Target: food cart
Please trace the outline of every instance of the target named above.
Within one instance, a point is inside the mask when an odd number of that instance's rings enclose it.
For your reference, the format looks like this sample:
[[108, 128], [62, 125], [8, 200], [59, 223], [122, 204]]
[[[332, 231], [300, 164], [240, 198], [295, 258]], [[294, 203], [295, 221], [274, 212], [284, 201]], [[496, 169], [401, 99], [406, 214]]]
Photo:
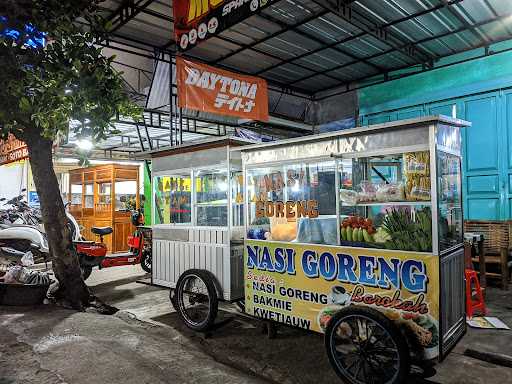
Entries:
[[[470, 126], [468, 122], [441, 116], [418, 118], [263, 144], [244, 146], [231, 152], [240, 154], [243, 162], [245, 242], [243, 266], [245, 312], [255, 317], [325, 334], [326, 351], [333, 368], [342, 379], [350, 383], [405, 383], [412, 362], [441, 361], [465, 332], [463, 225], [461, 172], [461, 128]], [[215, 284], [219, 277], [214, 272], [192, 271], [194, 284], [177, 284], [174, 302], [181, 317], [192, 329], [205, 330], [213, 325], [218, 305]]]
[[241, 157], [240, 152], [231, 152], [232, 148], [252, 142], [240, 138], [230, 137], [220, 137], [197, 141], [170, 148], [163, 148], [149, 152], [152, 162], [152, 227], [153, 255], [152, 284], [174, 289], [180, 276], [185, 283], [189, 281], [185, 272], [192, 270], [207, 271], [216, 276], [215, 283], [216, 295], [225, 300], [233, 300], [243, 297], [243, 198], [242, 189], [243, 183]]

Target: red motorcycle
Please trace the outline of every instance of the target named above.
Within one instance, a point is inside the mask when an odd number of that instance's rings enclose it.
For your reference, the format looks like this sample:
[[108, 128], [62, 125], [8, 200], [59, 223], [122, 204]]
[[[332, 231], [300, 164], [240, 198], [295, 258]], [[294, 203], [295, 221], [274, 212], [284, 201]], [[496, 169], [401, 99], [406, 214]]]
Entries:
[[[93, 267], [98, 267], [99, 269], [119, 266], [141, 264], [142, 269], [148, 273], [151, 273], [152, 256], [151, 241], [151, 228], [143, 226], [143, 215], [138, 211], [132, 212], [131, 220], [136, 229], [132, 235], [128, 237], [129, 252], [107, 255], [107, 248], [103, 241], [103, 237], [112, 233], [114, 230], [110, 227], [92, 227], [91, 232], [100, 237], [100, 242], [74, 240], [84, 281], [90, 276]], [[80, 229], [75, 227], [75, 234], [78, 235]], [[79, 225], [75, 221], [76, 227]]]

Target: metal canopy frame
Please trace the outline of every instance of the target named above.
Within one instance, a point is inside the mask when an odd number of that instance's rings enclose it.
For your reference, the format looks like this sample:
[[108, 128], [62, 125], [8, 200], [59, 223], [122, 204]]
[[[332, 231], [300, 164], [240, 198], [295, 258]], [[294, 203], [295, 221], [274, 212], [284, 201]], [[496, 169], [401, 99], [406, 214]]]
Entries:
[[[340, 88], [380, 76], [387, 80], [390, 73], [416, 66], [422, 70], [430, 70], [436, 61], [447, 56], [490, 45], [512, 37], [512, 3], [499, 0], [378, 0], [278, 0], [263, 10], [185, 53], [185, 55], [221, 67], [266, 78], [270, 86], [285, 93], [293, 93], [312, 98], [318, 93]], [[113, 24], [113, 38], [119, 38], [138, 47], [147, 47], [171, 54], [175, 53], [176, 46], [173, 36], [172, 2], [164, 0], [110, 0], [105, 2], [104, 11]], [[145, 30], [144, 26], [153, 27], [158, 26], [165, 27], [166, 38]]]

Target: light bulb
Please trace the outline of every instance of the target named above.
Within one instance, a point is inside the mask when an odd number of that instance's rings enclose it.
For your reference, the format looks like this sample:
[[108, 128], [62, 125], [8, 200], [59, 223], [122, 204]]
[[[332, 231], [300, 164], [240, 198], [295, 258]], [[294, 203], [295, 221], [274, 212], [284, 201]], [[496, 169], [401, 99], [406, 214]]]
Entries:
[[93, 146], [93, 144], [91, 140], [87, 139], [80, 139], [76, 141], [76, 144], [78, 148], [85, 151], [89, 151], [92, 150]]

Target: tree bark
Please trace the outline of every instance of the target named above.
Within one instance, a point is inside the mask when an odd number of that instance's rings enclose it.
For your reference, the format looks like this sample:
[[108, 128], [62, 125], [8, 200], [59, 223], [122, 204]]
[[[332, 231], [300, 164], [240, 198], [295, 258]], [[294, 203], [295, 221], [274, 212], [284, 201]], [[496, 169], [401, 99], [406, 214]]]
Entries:
[[38, 194], [43, 222], [47, 236], [52, 260], [52, 265], [55, 275], [59, 282], [58, 299], [76, 309], [81, 310], [89, 304], [90, 293], [82, 278], [78, 258], [71, 237], [64, 205], [61, 195], [57, 178], [53, 167], [52, 152], [52, 141], [42, 138], [38, 132], [25, 132], [23, 139], [27, 145], [34, 183]]

